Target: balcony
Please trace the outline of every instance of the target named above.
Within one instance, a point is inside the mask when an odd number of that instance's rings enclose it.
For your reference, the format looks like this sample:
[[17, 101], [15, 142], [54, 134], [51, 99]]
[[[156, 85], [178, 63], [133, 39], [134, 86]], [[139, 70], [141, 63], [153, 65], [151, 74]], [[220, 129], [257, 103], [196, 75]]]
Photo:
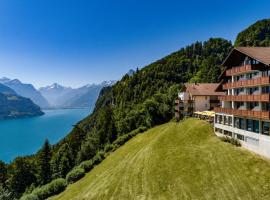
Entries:
[[238, 116], [245, 117], [255, 118], [260, 119], [264, 119], [269, 120], [270, 118], [270, 112], [268, 111], [260, 111], [244, 110], [240, 110], [228, 108], [215, 107], [214, 110], [215, 112], [220, 113], [224, 113]]
[[178, 99], [175, 100], [175, 105], [179, 104], [180, 102], [180, 100]]
[[244, 73], [250, 72], [254, 70], [258, 70], [260, 68], [259, 65], [254, 65], [255, 64], [251, 65], [246, 65], [242, 66], [234, 67], [230, 69], [226, 70], [226, 76], [231, 76], [239, 74]]
[[242, 95], [236, 96], [232, 95], [224, 96], [219, 96], [219, 100], [222, 101], [239, 101], [252, 102], [256, 101], [263, 102], [269, 102], [270, 100], [270, 94], [261, 94], [259, 95]]
[[260, 77], [255, 79], [245, 80], [238, 81], [234, 82], [228, 83], [223, 84], [223, 89], [225, 90], [234, 88], [249, 87], [262, 85], [266, 85], [270, 84], [270, 77], [268, 76], [264, 76], [266, 77]]

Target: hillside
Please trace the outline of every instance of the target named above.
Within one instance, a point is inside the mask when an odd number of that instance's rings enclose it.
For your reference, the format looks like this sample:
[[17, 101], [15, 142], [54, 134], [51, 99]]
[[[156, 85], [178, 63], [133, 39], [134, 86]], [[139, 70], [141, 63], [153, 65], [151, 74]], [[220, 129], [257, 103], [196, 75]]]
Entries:
[[238, 34], [235, 42], [235, 46], [256, 46], [269, 47], [270, 45], [270, 19], [262, 19], [264, 20], [260, 20], [251, 25], [247, 28]]
[[31, 84], [22, 83], [20, 80], [16, 79], [12, 80], [4, 77], [0, 79], [0, 83], [10, 88], [16, 92], [19, 95], [23, 97], [29, 98], [36, 104], [40, 107], [45, 109], [49, 108], [49, 104], [45, 98], [43, 97], [39, 91], [35, 89], [35, 87]]
[[27, 117], [38, 116], [44, 114], [41, 110], [40, 107], [33, 103], [30, 99], [19, 96], [15, 94], [9, 93], [1, 93], [0, 91], [0, 120], [3, 119], [11, 119], [16, 118]]
[[[196, 42], [181, 49], [136, 71], [131, 77], [127, 73], [117, 82], [113, 86], [103, 88], [96, 103], [93, 113], [75, 125], [73, 130], [64, 138], [56, 144], [52, 146], [48, 155], [48, 160], [44, 165], [50, 172], [44, 180], [40, 179], [40, 173], [44, 173], [41, 164], [43, 165], [38, 153], [29, 158], [25, 157], [18, 161], [16, 159], [7, 166], [8, 170], [3, 181], [8, 183], [8, 188], [15, 197], [19, 198], [31, 185], [35, 187], [42, 185], [58, 178], [65, 178], [68, 172], [75, 166], [86, 160], [92, 159], [98, 152], [102, 152], [106, 146], [111, 144], [120, 137], [138, 129], [150, 128], [154, 126], [168, 122], [174, 115], [173, 101], [178, 92], [181, 88], [181, 84], [189, 81], [204, 82], [216, 82], [219, 75], [223, 69], [219, 67], [222, 62], [232, 48], [231, 42], [221, 38], [211, 38], [204, 42]], [[20, 162], [23, 162], [24, 166], [32, 166], [25, 169]], [[27, 180], [23, 172], [27, 171]], [[18, 167], [23, 170], [17, 170]]]
[[69, 186], [63, 193], [53, 199], [58, 200], [103, 199], [101, 200], [112, 199], [191, 199], [241, 199], [245, 200], [252, 199], [270, 199], [270, 162], [259, 157], [243, 149], [221, 141], [213, 134], [212, 127], [205, 122], [194, 119], [189, 119], [181, 123], [172, 122], [153, 128], [146, 132], [135, 137], [105, 159], [101, 164], [97, 166], [81, 180], [74, 184]]

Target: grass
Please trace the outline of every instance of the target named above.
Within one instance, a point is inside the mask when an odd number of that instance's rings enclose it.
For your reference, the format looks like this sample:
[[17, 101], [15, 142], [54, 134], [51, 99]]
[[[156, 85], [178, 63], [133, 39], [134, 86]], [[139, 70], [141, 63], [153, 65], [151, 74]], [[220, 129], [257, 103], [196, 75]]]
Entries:
[[270, 162], [241, 148], [223, 142], [214, 136], [211, 126], [203, 121], [192, 119], [188, 119], [180, 123], [171, 122], [154, 128], [132, 139], [109, 156], [82, 179], [76, 183], [69, 186], [66, 191], [53, 198], [55, 200], [86, 200], [90, 199], [107, 200], [137, 199], [144, 200], [148, 199], [157, 200], [189, 199], [194, 200], [216, 200], [230, 199], [233, 200], [239, 199], [248, 200], [270, 199]]

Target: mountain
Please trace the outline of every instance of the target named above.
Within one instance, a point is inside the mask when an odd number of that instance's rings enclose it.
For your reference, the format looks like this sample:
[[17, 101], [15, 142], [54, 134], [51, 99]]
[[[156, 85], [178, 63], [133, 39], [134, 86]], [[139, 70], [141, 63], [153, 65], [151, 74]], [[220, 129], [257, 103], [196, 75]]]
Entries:
[[48, 101], [50, 105], [54, 108], [62, 108], [63, 103], [68, 99], [68, 95], [72, 90], [73, 89], [69, 87], [65, 87], [60, 85], [56, 83], [53, 84], [49, 86], [43, 87], [42, 86], [39, 90], [39, 91]]
[[132, 69], [130, 69], [127, 74], [129, 76], [131, 76], [136, 72]]
[[[38, 116], [43, 114], [43, 113], [39, 107], [33, 103], [30, 99], [22, 97], [17, 95], [12, 92], [8, 91], [9, 92], [3, 92], [5, 93], [0, 92], [0, 119], [8, 119], [26, 117]], [[1, 85], [0, 83], [0, 88], [2, 88]]]
[[[125, 74], [122, 78], [113, 85], [102, 89], [97, 100], [92, 114], [87, 117], [76, 124], [71, 132], [64, 138], [52, 147], [50, 159], [51, 179], [63, 178], [77, 165], [85, 161], [93, 159], [97, 156], [99, 161], [103, 151], [116, 148], [113, 144], [116, 140], [122, 145], [132, 131], [144, 130], [167, 122], [172, 119], [174, 113], [173, 102], [183, 83], [188, 82], [195, 77], [197, 82], [216, 82], [221, 71], [220, 65], [231, 50], [232, 46], [230, 42], [221, 38], [212, 38], [204, 42], [196, 42], [181, 49], [136, 71], [132, 76]], [[28, 179], [21, 182], [22, 175], [20, 171], [11, 170], [7, 176], [9, 186], [16, 197], [20, 197], [25, 190], [31, 185], [40, 185], [44, 183], [39, 180], [36, 169], [40, 169], [39, 162], [39, 155], [38, 153], [29, 158], [16, 159], [8, 165], [16, 169], [24, 164], [27, 168]], [[17, 176], [14, 176], [13, 171]]]
[[69, 87], [65, 87], [60, 85], [56, 83], [50, 86], [40, 88], [39, 90], [42, 95], [47, 99], [53, 107], [58, 108], [88, 108], [92, 110], [98, 97], [100, 90], [104, 87], [110, 86], [115, 82], [113, 81], [106, 81], [99, 84], [89, 84], [82, 87], [73, 89], [74, 88]]
[[23, 97], [29, 98], [36, 104], [42, 108], [44, 108], [45, 109], [50, 107], [49, 104], [45, 98], [41, 95], [39, 91], [36, 90], [32, 84], [27, 84], [23, 83], [17, 79], [12, 80], [4, 77], [0, 79], [0, 83], [12, 89], [19, 95]]
[[[179, 123], [172, 122], [156, 127], [136, 136], [116, 151], [110, 154], [102, 163], [98, 165], [82, 179], [75, 183], [70, 185], [65, 191], [51, 200], [74, 199], [100, 199], [104, 200], [115, 199], [166, 199], [170, 200], [183, 199], [194, 199], [198, 200], [213, 199], [254, 199], [261, 200], [270, 198], [270, 191], [260, 186], [269, 184], [270, 174], [270, 164], [267, 160], [245, 150], [223, 142], [215, 136], [211, 125], [203, 121], [193, 119], [189, 119]], [[260, 175], [260, 179], [254, 177], [258, 172]]]
[[0, 83], [0, 93], [7, 94], [11, 94], [16, 95], [16, 92], [10, 88]]
[[269, 47], [270, 45], [270, 19], [262, 19], [264, 20], [260, 20], [255, 23], [251, 25], [247, 28], [238, 34], [235, 42], [235, 46], [254, 46]]

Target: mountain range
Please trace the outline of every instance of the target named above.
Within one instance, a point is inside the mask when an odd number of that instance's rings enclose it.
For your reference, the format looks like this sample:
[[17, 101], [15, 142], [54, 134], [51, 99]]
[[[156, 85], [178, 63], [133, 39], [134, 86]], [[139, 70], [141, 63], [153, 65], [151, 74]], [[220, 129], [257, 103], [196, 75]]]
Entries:
[[2, 84], [0, 84], [0, 119], [7, 119], [24, 117], [37, 116], [42, 115], [43, 113], [40, 108], [40, 107], [33, 103], [31, 99], [23, 97], [19, 95], [13, 90], [10, 88]]
[[5, 87], [5, 91], [14, 92], [13, 94], [16, 94], [30, 99], [37, 105], [43, 109], [50, 109], [73, 108], [88, 108], [92, 110], [98, 97], [101, 90], [104, 87], [112, 86], [116, 81], [105, 81], [99, 84], [88, 84], [84, 86], [77, 88], [66, 87], [59, 84], [55, 83], [49, 86], [43, 87], [37, 89], [31, 84], [27, 83], [23, 83], [17, 79], [11, 79], [4, 77], [0, 78], [1, 88]]
[[5, 77], [0, 79], [0, 83], [12, 89], [19, 95], [23, 97], [30, 98], [32, 101], [43, 109], [46, 109], [50, 107], [50, 106], [47, 100], [43, 97], [39, 91], [35, 89], [35, 87], [31, 84], [26, 84], [17, 79], [12, 80], [8, 78]]
[[48, 101], [52, 109], [53, 108], [89, 108], [92, 110], [98, 97], [99, 93], [103, 87], [111, 86], [116, 82], [114, 81], [105, 81], [99, 84], [89, 84], [78, 88], [74, 88], [62, 86], [56, 83], [46, 87], [40, 87], [39, 91]]

